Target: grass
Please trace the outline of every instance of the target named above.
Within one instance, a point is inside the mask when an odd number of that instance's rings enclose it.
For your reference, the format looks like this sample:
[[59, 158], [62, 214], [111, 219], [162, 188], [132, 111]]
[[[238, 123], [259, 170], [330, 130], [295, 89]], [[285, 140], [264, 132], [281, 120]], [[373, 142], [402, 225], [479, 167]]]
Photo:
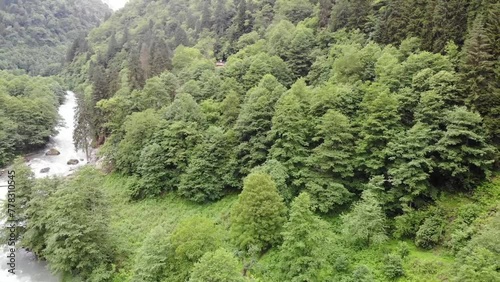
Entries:
[[117, 248], [119, 267], [123, 267], [127, 269], [131, 269], [136, 251], [141, 247], [143, 241], [148, 235], [153, 228], [161, 224], [170, 223], [174, 225], [183, 220], [196, 215], [201, 215], [214, 220], [223, 226], [227, 226], [229, 211], [232, 205], [236, 200], [238, 196], [232, 195], [227, 197], [215, 203], [202, 205], [190, 202], [172, 193], [158, 199], [147, 199], [140, 201], [130, 201], [126, 188], [127, 178], [114, 174], [107, 177], [103, 185], [104, 192], [111, 204], [109, 209], [110, 219], [110, 229], [111, 235]]

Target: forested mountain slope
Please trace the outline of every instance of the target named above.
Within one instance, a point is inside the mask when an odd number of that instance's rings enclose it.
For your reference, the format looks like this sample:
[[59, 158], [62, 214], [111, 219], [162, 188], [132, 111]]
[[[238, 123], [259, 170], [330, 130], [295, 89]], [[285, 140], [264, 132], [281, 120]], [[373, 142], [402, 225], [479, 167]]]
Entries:
[[[116, 173], [105, 177], [88, 168], [65, 183], [48, 180], [32, 191], [48, 190], [33, 197], [25, 215], [30, 224], [25, 231], [23, 244], [48, 260], [56, 272], [70, 273], [89, 281], [385, 281], [495, 281], [499, 275], [498, 209], [499, 201], [497, 171], [500, 140], [499, 43], [500, 4], [494, 0], [472, 1], [391, 0], [319, 1], [279, 0], [275, 1], [225, 0], [200, 1], [162, 0], [154, 1], [133, 0], [85, 38], [76, 39], [67, 55], [71, 63], [64, 73], [79, 97], [75, 141], [77, 147], [101, 146], [106, 168]], [[214, 267], [223, 264], [223, 272], [210, 271]], [[129, 229], [135, 236], [124, 235]]]
[[87, 32], [101, 23], [107, 15], [111, 14], [111, 10], [99, 0], [66, 0], [62, 1], [50, 0], [0, 0], [0, 69], [22, 69], [31, 74], [40, 75], [54, 75], [61, 71], [67, 48], [72, 41], [79, 37], [84, 37]]

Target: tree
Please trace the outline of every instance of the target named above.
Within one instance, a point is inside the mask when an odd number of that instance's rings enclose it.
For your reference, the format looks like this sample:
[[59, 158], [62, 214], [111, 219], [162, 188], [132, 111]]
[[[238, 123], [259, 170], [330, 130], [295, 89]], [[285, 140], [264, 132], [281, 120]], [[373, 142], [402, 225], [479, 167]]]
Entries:
[[222, 230], [212, 220], [199, 216], [195, 216], [181, 222], [176, 228], [170, 238], [172, 254], [170, 265], [171, 272], [169, 271], [166, 278], [170, 281], [186, 281], [189, 277], [189, 273], [196, 262], [198, 262], [203, 255], [208, 252], [212, 252], [220, 248], [222, 244]]
[[153, 228], [145, 239], [137, 254], [133, 272], [132, 281], [137, 282], [141, 281], [146, 282], [152, 282], [159, 281], [164, 278], [165, 273], [168, 268], [169, 259], [172, 255], [172, 251], [170, 239], [173, 227], [172, 226], [163, 224]]
[[[497, 26], [494, 24], [485, 28], [485, 21], [483, 16], [479, 15], [474, 22], [471, 30], [463, 48], [463, 57], [461, 67], [463, 85], [469, 96], [468, 101], [483, 117], [487, 128], [492, 139], [497, 143], [499, 142], [500, 130], [498, 123], [500, 108], [500, 90], [498, 70], [499, 68], [498, 60], [499, 52], [494, 44], [500, 40], [494, 38], [496, 32], [490, 28]], [[500, 5], [496, 4], [496, 6], [492, 6], [492, 17], [500, 15]]]
[[354, 204], [351, 212], [341, 216], [342, 222], [342, 233], [348, 241], [357, 244], [367, 246], [374, 244], [379, 244], [387, 240], [386, 229], [386, 216], [383, 211], [379, 202], [379, 201], [371, 190], [365, 190], [362, 195], [362, 200]]
[[136, 172], [141, 156], [141, 151], [156, 131], [156, 127], [151, 125], [158, 125], [159, 121], [159, 116], [154, 110], [147, 110], [146, 111], [132, 114], [128, 116], [122, 128], [124, 134], [123, 138], [118, 145], [115, 155], [112, 156], [115, 162], [116, 168], [123, 173], [130, 174]]
[[357, 146], [358, 159], [360, 166], [367, 175], [378, 175], [383, 174], [387, 167], [388, 157], [388, 153], [386, 147], [389, 141], [393, 139], [396, 133], [401, 129], [400, 118], [398, 111], [399, 103], [397, 98], [387, 92], [382, 92], [372, 101], [365, 101], [364, 110], [366, 112], [361, 123], [360, 136]]
[[49, 227], [47, 218], [50, 211], [50, 199], [54, 193], [63, 187], [64, 181], [62, 178], [44, 178], [35, 181], [30, 194], [30, 199], [24, 212], [26, 225], [25, 230], [21, 237], [21, 245], [38, 256], [43, 257], [45, 249], [47, 245], [47, 241], [50, 234], [48, 231]]
[[262, 79], [258, 87], [251, 89], [247, 94], [235, 126], [235, 131], [239, 139], [240, 144], [236, 150], [236, 154], [238, 161], [238, 167], [242, 175], [248, 174], [252, 168], [261, 164], [266, 160], [268, 151], [271, 146], [267, 138], [268, 132], [271, 128], [271, 121], [274, 114], [274, 105], [285, 91], [285, 88], [271, 75], [265, 75]]
[[219, 249], [213, 252], [208, 252], [203, 255], [199, 262], [197, 262], [194, 266], [190, 276], [189, 282], [203, 282], [207, 281], [218, 282], [242, 282], [244, 279], [240, 271], [240, 265], [237, 259], [230, 253], [224, 249]]
[[[486, 177], [490, 175], [491, 166], [493, 162], [493, 156], [494, 148], [487, 143], [485, 130], [482, 125], [482, 120], [480, 115], [469, 111], [464, 107], [456, 107], [445, 115], [446, 126], [446, 131], [434, 148], [438, 155], [437, 160], [438, 166], [448, 181], [443, 182], [451, 188], [455, 188], [462, 187], [468, 189], [472, 188]], [[441, 181], [446, 180], [442, 178]]]
[[171, 50], [163, 39], [156, 38], [153, 42], [150, 50], [149, 63], [151, 70], [151, 77], [159, 75], [164, 71], [172, 68], [172, 52]]
[[225, 194], [224, 189], [236, 186], [237, 184], [234, 178], [235, 166], [234, 161], [231, 159], [234, 140], [234, 136], [231, 132], [225, 133], [221, 128], [215, 127], [210, 127], [205, 133], [202, 142], [195, 146], [190, 156], [186, 170], [180, 178], [179, 190], [179, 194], [187, 198], [196, 202], [201, 202], [218, 200]]
[[57, 273], [70, 273], [88, 277], [97, 266], [109, 263], [112, 256], [112, 246], [109, 240], [108, 226], [106, 209], [107, 201], [100, 188], [102, 177], [98, 172], [91, 168], [83, 168], [71, 180], [49, 198], [46, 223], [47, 231], [47, 245], [43, 253], [53, 271]]
[[310, 1], [290, 0], [276, 0], [276, 8], [277, 14], [281, 15], [295, 24], [311, 16], [313, 12], [314, 7]]
[[283, 243], [280, 249], [280, 263], [281, 279], [284, 281], [323, 281], [327, 280], [331, 270], [331, 265], [329, 261], [332, 252], [330, 239], [332, 235], [329, 230], [328, 224], [315, 215], [312, 210], [312, 205], [310, 197], [307, 193], [302, 193], [295, 198], [291, 206], [289, 220], [284, 226], [283, 230]]
[[429, 195], [430, 189], [430, 175], [433, 171], [435, 165], [430, 156], [431, 152], [430, 148], [433, 142], [435, 134], [433, 134], [430, 127], [421, 123], [416, 123], [412, 128], [399, 134], [388, 144], [389, 158], [392, 162], [388, 172], [392, 187], [391, 191], [395, 197], [404, 203], [410, 203], [416, 198], [421, 195]]
[[323, 212], [327, 212], [336, 205], [345, 203], [350, 197], [350, 193], [346, 188], [354, 175], [354, 163], [351, 161], [354, 154], [354, 140], [353, 131], [349, 120], [346, 116], [335, 110], [328, 110], [320, 119], [315, 129], [316, 133], [312, 141], [320, 143], [317, 147], [313, 149], [307, 161], [309, 171], [305, 189], [310, 193], [313, 202], [313, 206]]
[[296, 28], [293, 38], [290, 43], [287, 47], [285, 55], [287, 63], [288, 63], [291, 70], [292, 70], [296, 77], [305, 77], [308, 73], [310, 69], [313, 62], [312, 52], [315, 45], [315, 38], [312, 30], [301, 25]]
[[272, 127], [269, 133], [269, 138], [274, 143], [270, 151], [270, 158], [277, 160], [285, 166], [290, 177], [289, 184], [291, 189], [297, 191], [304, 188], [304, 181], [303, 177], [307, 158], [309, 154], [309, 146], [311, 135], [311, 122], [308, 115], [309, 101], [309, 91], [304, 80], [298, 80], [289, 91], [282, 95], [276, 105], [275, 113], [272, 119]]
[[251, 247], [255, 247], [262, 251], [266, 250], [280, 241], [280, 234], [285, 218], [286, 208], [281, 197], [278, 193], [275, 184], [269, 175], [261, 173], [253, 173], [245, 178], [244, 183], [243, 190], [232, 210], [231, 215], [231, 235], [239, 249], [245, 251], [249, 251]]

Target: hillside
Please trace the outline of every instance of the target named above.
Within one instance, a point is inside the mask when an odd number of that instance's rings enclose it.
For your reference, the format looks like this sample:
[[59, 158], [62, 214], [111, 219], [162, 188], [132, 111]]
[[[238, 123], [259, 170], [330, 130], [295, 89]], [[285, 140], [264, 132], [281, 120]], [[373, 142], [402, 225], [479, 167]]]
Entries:
[[90, 29], [95, 27], [111, 14], [111, 10], [99, 0], [67, 0], [63, 1], [49, 0], [32, 0], [28, 1], [16, 0], [0, 0], [0, 69], [21, 69], [31, 74], [38, 75], [55, 75], [61, 71], [67, 49], [74, 40], [85, 35]]
[[[78, 148], [99, 147], [104, 175], [89, 166], [66, 180], [23, 181], [25, 207], [20, 215], [29, 223], [21, 232], [23, 245], [47, 260], [53, 272], [65, 274], [68, 280], [97, 281], [200, 281], [465, 281], [498, 281], [500, 267], [498, 166], [500, 141], [499, 32], [500, 5], [498, 1], [328, 0], [254, 0], [133, 0], [86, 36], [75, 41], [69, 50], [64, 76], [78, 97], [77, 122], [73, 140]], [[23, 170], [21, 160], [15, 166]]]

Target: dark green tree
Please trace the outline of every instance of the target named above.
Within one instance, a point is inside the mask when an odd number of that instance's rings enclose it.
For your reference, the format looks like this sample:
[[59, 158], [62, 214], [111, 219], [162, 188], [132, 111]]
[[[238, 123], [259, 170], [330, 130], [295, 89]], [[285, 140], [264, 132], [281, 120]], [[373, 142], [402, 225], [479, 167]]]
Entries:
[[238, 166], [240, 173], [244, 175], [249, 173], [252, 168], [261, 164], [266, 160], [271, 145], [267, 137], [272, 125], [271, 121], [274, 114], [274, 108], [277, 101], [286, 90], [272, 75], [265, 75], [262, 79], [258, 87], [251, 89], [247, 94], [235, 126], [235, 130], [239, 140], [240, 144], [236, 150], [236, 154], [238, 161]]

